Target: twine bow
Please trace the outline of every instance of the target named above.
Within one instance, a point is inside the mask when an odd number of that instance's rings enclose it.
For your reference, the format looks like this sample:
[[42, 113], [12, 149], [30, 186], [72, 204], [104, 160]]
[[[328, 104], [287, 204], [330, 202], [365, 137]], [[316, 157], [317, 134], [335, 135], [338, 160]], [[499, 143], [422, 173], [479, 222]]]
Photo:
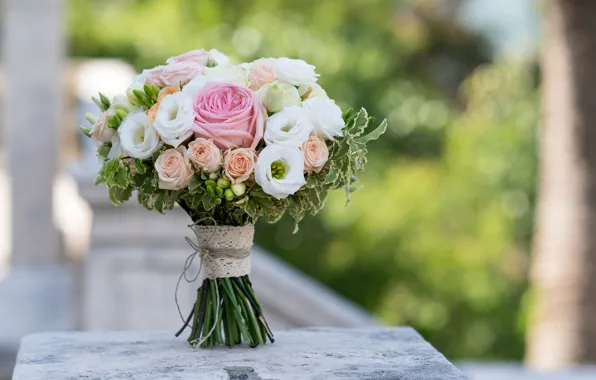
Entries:
[[[182, 327], [175, 335], [177, 338], [189, 324], [194, 314], [194, 306], [186, 320], [184, 319], [178, 298], [178, 292], [182, 278], [188, 283], [194, 283], [199, 277], [202, 271], [204, 262], [206, 257], [212, 254], [211, 250], [201, 247], [191, 239], [189, 237], [185, 237], [186, 242], [194, 251], [186, 258], [183, 270], [178, 279], [175, 290], [175, 301], [179, 315], [183, 323]], [[201, 261], [199, 268], [195, 276], [191, 278], [187, 277], [187, 273], [197, 255], [200, 257]], [[210, 337], [217, 327], [217, 318], [215, 318], [213, 325], [209, 332], [201, 339], [198, 342], [194, 341], [190, 343], [199, 346]], [[215, 286], [216, 298], [216, 315], [219, 315], [222, 300], [220, 298], [218, 286]], [[207, 217], [199, 220], [188, 226], [191, 230], [200, 223], [206, 220], [212, 220], [216, 227], [217, 223], [215, 219], [211, 217]], [[216, 233], [215, 228], [212, 234], [207, 241], [208, 243]]]

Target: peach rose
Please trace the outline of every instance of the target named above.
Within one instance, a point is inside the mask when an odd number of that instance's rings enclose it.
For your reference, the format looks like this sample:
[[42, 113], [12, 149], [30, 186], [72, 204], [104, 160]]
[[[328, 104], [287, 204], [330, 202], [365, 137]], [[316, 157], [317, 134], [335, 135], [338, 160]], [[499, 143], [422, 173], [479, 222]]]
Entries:
[[249, 75], [250, 89], [257, 90], [265, 84], [270, 83], [274, 81], [276, 77], [275, 60], [270, 58], [265, 58], [257, 60], [253, 63]]
[[184, 146], [180, 146], [175, 149], [171, 148], [166, 150], [160, 154], [155, 163], [155, 168], [158, 175], [158, 185], [160, 189], [173, 190], [179, 190], [184, 188], [189, 184], [193, 177], [193, 169]]
[[203, 71], [204, 66], [192, 61], [182, 61], [156, 67], [147, 71], [146, 79], [146, 83], [150, 83], [159, 86], [174, 86], [182, 84], [183, 85], [187, 83]]
[[202, 138], [198, 138], [189, 143], [187, 153], [192, 164], [198, 169], [200, 169], [207, 173], [214, 173], [221, 167], [222, 157], [220, 149], [214, 144], [213, 140], [209, 140]]
[[226, 151], [224, 158], [224, 172], [227, 178], [234, 184], [243, 182], [247, 180], [253, 172], [255, 164], [256, 156], [255, 152], [251, 149], [247, 148], [239, 148], [237, 149], [230, 149]]
[[329, 156], [329, 151], [326, 142], [316, 136], [312, 135], [308, 139], [303, 145], [302, 148], [304, 155], [304, 165], [305, 171], [319, 173], [323, 167], [328, 160]]
[[166, 86], [159, 91], [158, 96], [157, 103], [152, 106], [147, 112], [147, 116], [148, 116], [150, 120], [154, 121], [156, 117], [161, 102], [165, 96], [179, 92], [180, 90], [179, 86]]

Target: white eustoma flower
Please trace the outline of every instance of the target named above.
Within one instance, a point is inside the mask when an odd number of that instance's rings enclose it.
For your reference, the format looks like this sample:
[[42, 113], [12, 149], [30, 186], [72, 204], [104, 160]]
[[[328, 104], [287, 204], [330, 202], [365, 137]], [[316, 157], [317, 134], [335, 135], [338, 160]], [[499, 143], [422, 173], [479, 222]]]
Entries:
[[118, 157], [122, 155], [123, 156], [127, 156], [127, 153], [122, 149], [119, 136], [118, 134], [114, 134], [112, 137], [111, 141], [112, 145], [107, 157], [109, 159], [113, 159]]
[[255, 181], [262, 187], [264, 192], [272, 196], [277, 199], [283, 199], [297, 191], [306, 184], [304, 173], [304, 154], [297, 148], [276, 144], [266, 146], [260, 153], [255, 168]]
[[319, 97], [309, 98], [302, 103], [303, 108], [309, 116], [310, 120], [313, 125], [315, 134], [322, 139], [331, 140], [336, 136], [343, 136], [342, 130], [345, 125], [342, 115], [342, 111], [332, 100], [327, 97]]
[[187, 93], [192, 96], [202, 89], [205, 84], [210, 81], [217, 82], [232, 83], [240, 86], [247, 87], [248, 79], [247, 71], [238, 65], [232, 65], [228, 66], [224, 66], [208, 67], [204, 69], [202, 73], [197, 76], [183, 87], [183, 92]]
[[265, 128], [264, 139], [267, 145], [276, 144], [285, 145], [295, 147], [301, 147], [313, 130], [313, 126], [307, 114], [303, 108], [298, 106], [292, 106], [284, 108], [279, 112], [271, 116], [267, 119]]
[[256, 92], [258, 97], [260, 98], [269, 113], [279, 112], [282, 108], [290, 106], [300, 106], [302, 101], [296, 87], [288, 84], [282, 84], [276, 81], [276, 82], [265, 84]]
[[319, 75], [315, 73], [315, 66], [309, 64], [302, 60], [285, 58], [279, 58], [276, 62], [276, 73], [277, 79], [284, 83], [299, 86], [303, 84], [312, 83], [316, 82]]
[[150, 158], [153, 153], [159, 148], [160, 142], [157, 132], [153, 127], [149, 119], [145, 113], [141, 111], [134, 113], [130, 113], [122, 122], [118, 130], [118, 134], [120, 141], [121, 147], [125, 152], [132, 157], [140, 159], [145, 159]]
[[158, 134], [165, 143], [176, 148], [184, 141], [189, 138], [192, 134], [191, 128], [194, 122], [194, 109], [192, 99], [187, 93], [178, 92], [164, 97], [159, 106], [153, 125]]

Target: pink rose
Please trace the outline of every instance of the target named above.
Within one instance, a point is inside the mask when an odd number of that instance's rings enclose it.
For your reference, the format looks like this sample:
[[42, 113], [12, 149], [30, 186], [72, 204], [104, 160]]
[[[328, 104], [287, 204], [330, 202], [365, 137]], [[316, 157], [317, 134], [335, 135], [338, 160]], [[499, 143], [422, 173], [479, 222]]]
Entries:
[[158, 175], [158, 185], [160, 189], [173, 190], [179, 190], [184, 188], [189, 184], [193, 177], [193, 168], [186, 153], [186, 149], [184, 146], [180, 146], [175, 149], [171, 148], [166, 150], [160, 154], [155, 163], [155, 168]]
[[248, 89], [231, 83], [213, 82], [208, 82], [194, 97], [195, 123], [192, 129], [197, 137], [212, 139], [219, 148], [226, 149], [234, 147], [249, 147], [254, 150], [263, 136], [264, 122], [267, 114], [264, 106], [255, 93]]
[[329, 151], [327, 146], [325, 142], [316, 136], [311, 135], [308, 139], [303, 145], [302, 148], [304, 155], [304, 165], [305, 171], [308, 171], [318, 173], [323, 167], [328, 160], [329, 156]]
[[187, 61], [195, 62], [203, 66], [207, 66], [210, 59], [218, 65], [226, 65], [229, 61], [227, 56], [215, 49], [211, 49], [209, 52], [204, 49], [197, 49], [184, 53], [180, 55], [169, 58], [166, 62], [168, 64]]
[[201, 169], [207, 173], [214, 173], [221, 167], [222, 157], [220, 149], [214, 144], [212, 140], [208, 140], [203, 138], [197, 138], [197, 139], [189, 143], [187, 153], [191, 162], [197, 169]]
[[270, 58], [265, 58], [257, 60], [253, 63], [249, 74], [250, 89], [257, 90], [265, 84], [273, 82], [275, 80], [276, 76], [275, 60]]
[[230, 149], [226, 151], [224, 158], [224, 172], [227, 178], [234, 184], [243, 182], [247, 180], [253, 172], [255, 164], [256, 156], [254, 150], [247, 148], [240, 148], [236, 149]]
[[176, 86], [183, 85], [189, 82], [204, 70], [204, 66], [192, 61], [180, 61], [182, 62], [177, 62], [163, 66], [158, 66], [147, 71], [146, 76], [146, 83], [150, 83], [160, 87], [169, 86]]

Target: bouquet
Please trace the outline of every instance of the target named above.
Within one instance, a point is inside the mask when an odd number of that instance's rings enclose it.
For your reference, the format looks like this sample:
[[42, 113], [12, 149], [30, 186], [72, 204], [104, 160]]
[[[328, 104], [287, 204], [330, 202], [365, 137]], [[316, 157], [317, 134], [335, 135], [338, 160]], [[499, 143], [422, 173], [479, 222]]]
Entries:
[[369, 130], [374, 120], [364, 109], [342, 111], [317, 82], [316, 68], [302, 60], [285, 58], [262, 58], [253, 62], [234, 65], [220, 51], [199, 49], [169, 58], [164, 65], [145, 70], [135, 78], [125, 94], [109, 99], [101, 93], [92, 99], [102, 112], [98, 115], [85, 115], [92, 128], [81, 127], [82, 131], [98, 144], [97, 154], [103, 164], [94, 183], [107, 185], [111, 202], [116, 205], [129, 200], [135, 191], [139, 203], [148, 209], [162, 213], [178, 206], [192, 218], [196, 241], [186, 238], [195, 251], [186, 262], [184, 275], [195, 256], [200, 255], [203, 280], [198, 290], [196, 302], [178, 335], [190, 325], [189, 343], [195, 347], [210, 347], [246, 343], [253, 347], [274, 340], [250, 281], [250, 252], [256, 220], [263, 218], [274, 223], [286, 212], [294, 218], [297, 226], [306, 213], [317, 214], [324, 206], [329, 190], [344, 189], [347, 197], [360, 186], [355, 175], [366, 163], [366, 144], [382, 135], [386, 129], [386, 121]]

